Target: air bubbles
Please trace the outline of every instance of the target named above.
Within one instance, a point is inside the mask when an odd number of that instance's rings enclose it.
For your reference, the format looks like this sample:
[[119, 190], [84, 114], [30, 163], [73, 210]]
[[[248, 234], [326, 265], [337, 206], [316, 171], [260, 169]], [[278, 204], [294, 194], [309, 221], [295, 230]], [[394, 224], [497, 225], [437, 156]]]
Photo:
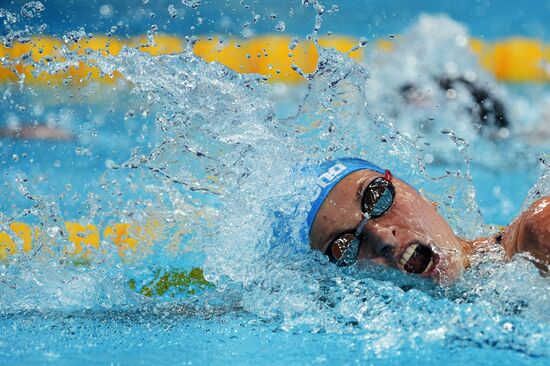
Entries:
[[273, 13], [269, 15], [270, 19], [273, 20], [273, 21], [277, 19], [277, 15]]
[[259, 14], [255, 14], [253, 18], [253, 22], [256, 23], [261, 19], [261, 16]]
[[275, 30], [279, 32], [283, 32], [285, 31], [286, 27], [285, 23], [283, 21], [279, 21], [276, 26], [275, 29]]

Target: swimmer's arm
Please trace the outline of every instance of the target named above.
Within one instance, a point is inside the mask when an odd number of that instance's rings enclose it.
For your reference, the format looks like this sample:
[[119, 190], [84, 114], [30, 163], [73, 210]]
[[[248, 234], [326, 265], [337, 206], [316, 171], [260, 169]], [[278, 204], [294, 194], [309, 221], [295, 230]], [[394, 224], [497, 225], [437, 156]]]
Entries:
[[550, 272], [550, 197], [543, 197], [534, 202], [529, 208], [518, 216], [505, 230], [502, 236], [501, 243], [506, 253], [510, 258], [517, 253], [526, 252], [532, 255], [535, 259], [534, 263], [542, 272]]

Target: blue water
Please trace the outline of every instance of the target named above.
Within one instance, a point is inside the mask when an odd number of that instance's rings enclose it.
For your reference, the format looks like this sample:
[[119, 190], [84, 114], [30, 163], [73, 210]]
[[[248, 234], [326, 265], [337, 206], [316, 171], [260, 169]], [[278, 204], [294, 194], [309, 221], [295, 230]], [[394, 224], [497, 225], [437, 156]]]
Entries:
[[[387, 359], [378, 359], [364, 356], [369, 351], [359, 335], [352, 333], [336, 335], [323, 333], [293, 333], [281, 331], [246, 314], [234, 314], [216, 315], [214, 319], [171, 312], [163, 316], [161, 310], [140, 310], [139, 314], [108, 312], [87, 312], [72, 314], [52, 314], [44, 315], [28, 313], [7, 317], [2, 321], [2, 336], [10, 338], [9, 345], [3, 346], [1, 355], [22, 364], [71, 364], [92, 363], [133, 364], [142, 365], [171, 363], [184, 364], [206, 363], [213, 364], [241, 364], [245, 365], [264, 364], [371, 364], [382, 365], [405, 364], [419, 364], [438, 365], [444, 356], [446, 364], [455, 365], [470, 363], [476, 364], [483, 360], [483, 364], [502, 365], [545, 364], [545, 359], [504, 348], [496, 348], [482, 343], [447, 348], [443, 356], [439, 350], [419, 344], [422, 350], [406, 350], [394, 353]], [[28, 342], [37, 333], [36, 324], [42, 336], [40, 342]], [[491, 358], [487, 359], [487, 348], [491, 348]], [[3, 331], [8, 328], [14, 336]]]
[[[106, 70], [118, 69], [133, 83], [106, 87], [54, 90], [2, 84], [0, 108], [7, 123], [48, 123], [74, 133], [74, 142], [0, 139], [1, 193], [0, 209], [3, 228], [12, 220], [59, 228], [66, 219], [103, 226], [122, 221], [159, 219], [164, 235], [137, 257], [123, 261], [107, 243], [86, 263], [71, 263], [60, 250], [19, 255], [0, 265], [0, 364], [390, 364], [455, 364], [544, 365], [550, 362], [549, 282], [523, 257], [503, 264], [497, 251], [478, 261], [455, 285], [442, 287], [383, 268], [336, 268], [318, 253], [289, 251], [288, 246], [299, 246], [299, 223], [290, 222], [287, 242], [271, 232], [274, 210], [303, 216], [307, 195], [300, 189], [312, 182], [297, 180], [291, 166], [331, 155], [360, 155], [390, 167], [442, 205], [442, 211], [457, 232], [470, 237], [489, 231], [483, 224], [506, 224], [518, 214], [532, 186], [549, 193], [548, 181], [538, 181], [544, 169], [537, 159], [549, 150], [548, 144], [536, 145], [524, 136], [522, 127], [543, 121], [545, 87], [527, 86], [522, 90], [499, 83], [466, 58], [453, 58], [460, 50], [445, 40], [468, 32], [488, 39], [520, 34], [546, 38], [542, 23], [549, 10], [529, 1], [518, 12], [499, 2], [444, 3], [374, 2], [341, 2], [338, 13], [324, 16], [323, 29], [370, 37], [398, 33], [410, 37], [409, 46], [397, 51], [404, 55], [425, 44], [442, 47], [424, 63], [420, 54], [418, 85], [429, 85], [431, 75], [441, 73], [438, 64], [452, 58], [462, 72], [473, 71], [505, 101], [514, 122], [510, 139], [492, 140], [463, 122], [467, 109], [440, 103], [436, 110], [416, 110], [404, 103], [365, 105], [365, 100], [392, 97], [389, 86], [410, 81], [383, 64], [361, 66], [330, 50], [320, 50], [324, 65], [307, 84], [280, 93], [254, 76], [237, 75], [218, 65], [205, 63], [189, 54], [153, 57], [129, 50], [114, 58], [88, 56]], [[27, 21], [48, 24], [47, 33], [58, 34], [81, 27], [103, 34], [114, 22], [123, 21], [122, 34], [144, 33], [153, 22], [182, 35], [220, 32], [237, 34], [252, 10], [267, 15], [255, 31], [266, 32], [274, 25], [268, 14], [275, 13], [286, 22], [288, 34], [310, 34], [314, 21], [313, 5], [253, 3], [248, 10], [238, 0], [225, 3], [202, 1], [197, 10], [174, 3], [184, 19], [167, 21], [168, 2], [116, 2], [113, 15], [98, 17], [102, 2], [80, 3], [70, 7], [47, 1], [41, 16]], [[187, 271], [200, 266], [213, 286], [199, 288], [193, 293], [175, 289], [163, 295], [145, 297], [129, 286], [132, 279], [140, 287], [155, 278], [156, 271]], [[422, 137], [408, 136], [413, 113], [415, 118], [435, 117], [432, 130], [418, 130]], [[67, 241], [61, 232], [51, 229], [47, 235], [61, 247]], [[453, 129], [466, 136], [468, 143], [452, 139], [440, 130]], [[444, 24], [443, 30], [429, 40], [421, 35], [435, 25]], [[446, 12], [449, 16], [418, 19], [419, 12]], [[498, 21], [486, 21], [488, 14], [507, 16], [508, 22]], [[224, 15], [232, 21], [228, 29], [221, 26]], [[376, 89], [380, 80], [387, 90]]]
[[[263, 18], [251, 27], [259, 33], [273, 32], [278, 21], [283, 20], [286, 26], [285, 33], [304, 36], [310, 33], [313, 25], [310, 8], [302, 7], [299, 1], [251, 1], [231, 0], [226, 1], [202, 0], [197, 12], [180, 2], [124, 0], [110, 2], [100, 1], [75, 1], [69, 6], [62, 0], [44, 0], [45, 9], [39, 21], [48, 25], [46, 33], [58, 35], [83, 27], [86, 31], [103, 33], [121, 20], [122, 26], [118, 33], [143, 34], [151, 24], [159, 24], [159, 31], [183, 35], [218, 33], [240, 35], [244, 21], [252, 22], [253, 15], [258, 14]], [[378, 1], [374, 0], [354, 1], [337, 0], [324, 4], [328, 12], [335, 5], [339, 10], [335, 15], [325, 17], [324, 31], [370, 38], [383, 37], [401, 32], [414, 23], [421, 13], [444, 13], [456, 20], [467, 24], [473, 35], [488, 39], [497, 39], [517, 35], [548, 40], [550, 36], [546, 24], [550, 10], [548, 3], [535, 0], [524, 0], [520, 6], [512, 2], [473, 0], [458, 3], [427, 0], [411, 2], [399, 0]], [[112, 11], [101, 16], [100, 8], [104, 5], [110, 5]], [[8, 9], [17, 11], [24, 2], [18, 2], [12, 6], [4, 5]], [[171, 3], [176, 10], [176, 19], [171, 17], [168, 8]], [[204, 18], [202, 23], [196, 24], [199, 17]], [[276, 19], [271, 19], [272, 14], [276, 15]]]

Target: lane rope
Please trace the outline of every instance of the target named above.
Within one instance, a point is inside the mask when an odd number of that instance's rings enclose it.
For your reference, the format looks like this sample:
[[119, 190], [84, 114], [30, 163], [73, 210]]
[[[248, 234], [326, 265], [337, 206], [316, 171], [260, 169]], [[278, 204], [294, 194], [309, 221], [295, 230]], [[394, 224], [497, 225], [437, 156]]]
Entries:
[[[105, 83], [113, 83], [122, 76], [116, 72], [112, 75], [102, 75], [98, 68], [80, 61], [76, 63], [70, 62], [51, 73], [36, 72], [33, 63], [45, 65], [57, 62], [61, 65], [65, 60], [61, 53], [62, 47], [81, 55], [91, 50], [100, 52], [104, 55], [117, 55], [124, 46], [133, 47], [153, 55], [179, 53], [184, 51], [187, 40], [175, 36], [165, 35], [155, 36], [154, 45], [149, 45], [145, 36], [138, 36], [125, 41], [98, 35], [89, 38], [84, 38], [74, 43], [68, 44], [60, 39], [47, 36], [35, 37], [29, 43], [17, 43], [9, 48], [0, 45], [0, 82], [17, 82], [24, 78], [25, 83], [42, 85], [79, 84], [94, 81]], [[201, 37], [193, 47], [194, 53], [209, 62], [217, 61], [238, 72], [245, 73], [258, 73], [267, 77], [270, 82], [298, 83], [305, 79], [295, 70], [296, 66], [306, 73], [314, 72], [317, 62], [318, 54], [313, 42], [306, 40], [296, 40], [289, 36], [269, 35], [262, 35], [246, 40], [221, 36]], [[492, 43], [473, 38], [469, 40], [469, 47], [478, 57], [481, 66], [493, 73], [496, 79], [505, 82], [524, 83], [528, 82], [543, 83], [550, 81], [550, 46], [536, 39], [514, 37]], [[334, 48], [361, 62], [372, 46], [358, 47], [360, 40], [352, 37], [335, 35], [319, 38], [320, 46]], [[389, 40], [380, 40], [373, 42], [377, 50], [391, 52], [400, 38]]]

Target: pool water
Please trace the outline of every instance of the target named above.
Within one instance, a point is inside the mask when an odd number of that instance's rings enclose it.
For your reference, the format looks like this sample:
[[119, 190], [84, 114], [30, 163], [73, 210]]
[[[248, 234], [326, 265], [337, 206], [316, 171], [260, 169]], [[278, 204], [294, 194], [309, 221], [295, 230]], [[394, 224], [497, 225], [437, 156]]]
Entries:
[[[4, 138], [0, 142], [2, 176], [0, 219], [4, 232], [15, 221], [40, 229], [31, 250], [8, 256], [0, 265], [0, 363], [7, 364], [226, 364], [419, 364], [462, 363], [543, 365], [550, 361], [549, 283], [523, 255], [507, 263], [498, 249], [478, 259], [456, 284], [440, 286], [368, 263], [353, 268], [338, 268], [318, 253], [312, 253], [299, 237], [313, 178], [297, 176], [298, 167], [333, 156], [361, 156], [388, 167], [438, 204], [441, 213], [461, 236], [474, 237], [495, 231], [491, 224], [504, 225], [539, 194], [549, 194], [547, 142], [533, 138], [545, 124], [544, 107], [549, 94], [544, 85], [510, 86], [499, 82], [475, 63], [475, 57], [451, 41], [481, 32], [478, 23], [466, 26], [445, 15], [418, 15], [416, 9], [409, 9], [413, 20], [384, 15], [400, 25], [350, 31], [354, 36], [400, 32], [403, 39], [390, 61], [384, 53], [372, 52], [361, 65], [335, 50], [319, 48], [320, 66], [300, 85], [268, 84], [258, 75], [238, 74], [217, 63], [207, 63], [188, 50], [178, 54], [153, 56], [128, 47], [116, 55], [86, 54], [67, 57], [96, 64], [105, 74], [120, 73], [123, 77], [111, 84], [91, 83], [79, 87], [2, 83], [4, 125], [38, 123], [70, 132], [68, 141]], [[512, 124], [505, 130], [482, 130], [470, 121], [473, 102], [461, 93], [450, 103], [445, 92], [434, 87], [434, 78], [450, 70], [458, 75], [469, 75], [503, 101]], [[141, 18], [138, 22], [130, 2], [94, 4], [102, 17], [69, 15], [84, 4], [66, 10], [69, 31], [82, 26], [101, 33], [117, 20], [144, 33], [151, 19], [172, 31], [178, 24], [153, 4], [140, 0]], [[220, 6], [209, 2], [184, 1], [177, 7], [182, 25], [195, 24], [188, 34], [215, 31], [227, 16], [238, 29], [250, 9], [235, 1]], [[252, 10], [284, 16], [288, 32], [299, 32], [306, 19], [312, 33], [318, 3], [256, 7]], [[111, 230], [119, 223], [132, 223], [140, 243], [114, 241]], [[419, 91], [429, 90], [426, 104], [410, 103], [399, 94], [401, 85], [412, 82]], [[60, 5], [53, 1], [30, 20], [51, 23], [52, 33], [66, 31], [50, 10]], [[346, 24], [348, 1], [321, 18], [321, 31], [331, 24]], [[70, 236], [66, 221], [96, 226], [76, 239]], [[462, 21], [469, 11], [448, 4], [439, 9]], [[371, 14], [391, 14], [399, 2], [390, 2], [386, 10], [370, 7]], [[476, 4], [476, 14], [495, 10], [498, 4]], [[87, 252], [71, 254], [80, 238]], [[256, 31], [272, 25], [273, 17], [267, 16]], [[281, 217], [286, 218], [284, 236], [277, 229]], [[531, 32], [537, 28], [538, 13], [533, 12]], [[86, 242], [96, 230], [100, 239]], [[350, 9], [369, 8], [354, 2]], [[292, 8], [296, 18], [285, 16]], [[497, 22], [488, 29], [498, 32]]]

